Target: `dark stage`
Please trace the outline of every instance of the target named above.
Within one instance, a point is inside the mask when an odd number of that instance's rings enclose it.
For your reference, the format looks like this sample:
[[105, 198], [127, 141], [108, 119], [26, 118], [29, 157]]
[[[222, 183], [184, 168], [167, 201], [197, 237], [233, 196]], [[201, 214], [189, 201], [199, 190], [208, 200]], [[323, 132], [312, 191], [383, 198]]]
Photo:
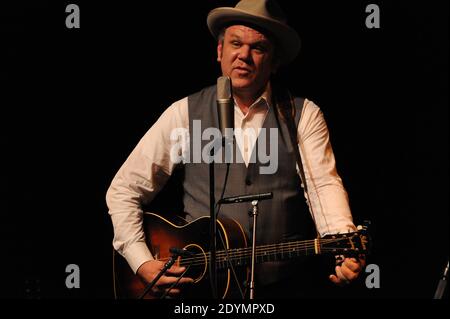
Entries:
[[[143, 2], [80, 1], [80, 29], [67, 29], [65, 23], [67, 1], [9, 1], [2, 6], [0, 17], [3, 64], [0, 73], [2, 92], [1, 159], [2, 229], [3, 249], [0, 297], [8, 298], [113, 298], [112, 279], [112, 227], [105, 201], [106, 191], [114, 175], [142, 136], [170, 104], [215, 82], [220, 73], [216, 59], [216, 44], [206, 26], [206, 13], [218, 6], [234, 6], [235, 1], [211, 1]], [[367, 289], [362, 280], [351, 287], [339, 289], [323, 283], [323, 296], [333, 298], [432, 298], [448, 258], [449, 242], [448, 195], [448, 1], [377, 1], [381, 16], [380, 29], [369, 29], [365, 26], [367, 1], [279, 1], [302, 40], [302, 51], [293, 64], [280, 72], [279, 76], [296, 94], [313, 100], [324, 112], [330, 131], [338, 169], [348, 193], [355, 223], [368, 219], [372, 222], [373, 250], [367, 263], [378, 265], [380, 270], [380, 289]], [[80, 267], [80, 289], [68, 289], [65, 284], [69, 263]], [[161, 202], [171, 198], [162, 193]]]

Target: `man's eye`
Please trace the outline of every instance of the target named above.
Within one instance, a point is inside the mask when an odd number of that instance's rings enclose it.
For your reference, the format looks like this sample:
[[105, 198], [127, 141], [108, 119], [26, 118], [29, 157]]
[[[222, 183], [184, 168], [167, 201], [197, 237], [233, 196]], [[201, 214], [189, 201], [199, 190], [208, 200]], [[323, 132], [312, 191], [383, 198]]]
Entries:
[[256, 46], [254, 49], [255, 51], [259, 53], [263, 53], [267, 51], [265, 47], [260, 46]]
[[235, 47], [240, 47], [241, 45], [241, 43], [237, 41], [232, 41], [231, 44]]

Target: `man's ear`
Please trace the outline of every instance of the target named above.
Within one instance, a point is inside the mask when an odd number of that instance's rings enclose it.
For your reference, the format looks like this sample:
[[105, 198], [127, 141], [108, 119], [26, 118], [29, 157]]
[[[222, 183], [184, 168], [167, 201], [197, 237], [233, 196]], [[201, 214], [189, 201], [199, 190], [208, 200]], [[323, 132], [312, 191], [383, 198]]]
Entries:
[[220, 62], [221, 62], [222, 56], [223, 45], [223, 41], [219, 40], [218, 42], [217, 49], [217, 61]]

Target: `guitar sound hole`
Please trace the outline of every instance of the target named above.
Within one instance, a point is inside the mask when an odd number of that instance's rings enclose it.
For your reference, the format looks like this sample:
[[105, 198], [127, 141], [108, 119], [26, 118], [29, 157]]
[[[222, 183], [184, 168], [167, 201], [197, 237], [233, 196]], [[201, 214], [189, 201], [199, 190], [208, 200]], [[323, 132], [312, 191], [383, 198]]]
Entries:
[[196, 244], [190, 244], [183, 248], [190, 252], [192, 256], [180, 257], [180, 266], [185, 266], [188, 270], [185, 276], [194, 279], [194, 284], [202, 280], [206, 274], [208, 264], [206, 251], [200, 246]]

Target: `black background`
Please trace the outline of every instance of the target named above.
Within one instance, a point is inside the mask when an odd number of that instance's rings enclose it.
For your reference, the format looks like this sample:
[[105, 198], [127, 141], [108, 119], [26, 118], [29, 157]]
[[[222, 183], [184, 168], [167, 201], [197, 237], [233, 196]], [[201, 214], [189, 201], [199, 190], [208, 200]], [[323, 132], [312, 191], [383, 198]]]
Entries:
[[[215, 44], [206, 26], [206, 15], [213, 7], [235, 5], [234, 1], [202, 1], [146, 2], [74, 1], [81, 9], [81, 29], [66, 29], [65, 24], [67, 1], [12, 1], [1, 9], [1, 50], [3, 55], [1, 71], [1, 157], [2, 231], [2, 297], [34, 298], [112, 298], [112, 227], [105, 202], [105, 193], [115, 173], [139, 140], [170, 103], [217, 81], [219, 70], [215, 57]], [[360, 287], [341, 290], [334, 296], [386, 298], [431, 298], [448, 257], [448, 1], [376, 1], [381, 11], [381, 29], [367, 29], [365, 25], [367, 1], [278, 1], [288, 14], [290, 23], [299, 33], [303, 42], [302, 54], [280, 74], [296, 94], [310, 98], [322, 108], [329, 126], [339, 172], [348, 191], [354, 217], [357, 222], [367, 219], [372, 220], [374, 245], [369, 262], [380, 266], [381, 288], [372, 290]], [[79, 265], [81, 289], [65, 288], [65, 266], [73, 263]]]

